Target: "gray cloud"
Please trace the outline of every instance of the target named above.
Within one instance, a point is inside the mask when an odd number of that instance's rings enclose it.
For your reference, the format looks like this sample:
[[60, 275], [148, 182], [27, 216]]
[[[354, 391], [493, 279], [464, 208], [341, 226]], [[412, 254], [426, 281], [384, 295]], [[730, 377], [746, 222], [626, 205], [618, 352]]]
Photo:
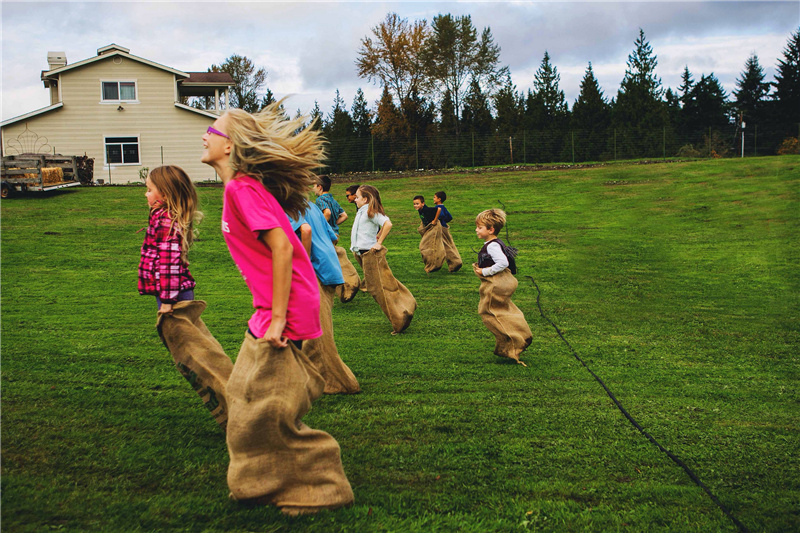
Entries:
[[[525, 92], [532, 86], [533, 76], [547, 49], [561, 76], [561, 86], [571, 104], [578, 95], [579, 84], [590, 60], [607, 97], [614, 97], [624, 73], [625, 63], [641, 27], [659, 60], [657, 71], [665, 86], [676, 87], [685, 64], [696, 77], [713, 72], [730, 94], [751, 52], [757, 53], [769, 79], [791, 32], [798, 29], [800, 12], [797, 2], [711, 2], [242, 2], [52, 3], [2, 2], [2, 114], [3, 120], [49, 104], [38, 73], [45, 68], [47, 50], [65, 51], [70, 62], [94, 56], [98, 48], [114, 42], [131, 49], [131, 53], [182, 70], [203, 70], [235, 53], [248, 56], [269, 72], [267, 84], [279, 97], [290, 92], [297, 95], [288, 106], [308, 112], [317, 100], [324, 113], [330, 109], [337, 87], [349, 108], [357, 88], [362, 87], [373, 104], [381, 90], [358, 76], [354, 65], [360, 41], [392, 11], [412, 21], [425, 18], [429, 23], [437, 13], [470, 14], [478, 30], [490, 26], [496, 43], [502, 47], [501, 63], [509, 66], [517, 89]], [[49, 12], [48, 24], [41, 24], [40, 13]]]

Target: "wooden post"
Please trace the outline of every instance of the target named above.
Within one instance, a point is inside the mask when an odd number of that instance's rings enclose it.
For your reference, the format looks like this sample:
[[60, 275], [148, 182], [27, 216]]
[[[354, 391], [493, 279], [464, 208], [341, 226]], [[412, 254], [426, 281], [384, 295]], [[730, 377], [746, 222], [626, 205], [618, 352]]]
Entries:
[[512, 138], [513, 137], [509, 136], [509, 143], [510, 153], [511, 165], [513, 165], [513, 145]]

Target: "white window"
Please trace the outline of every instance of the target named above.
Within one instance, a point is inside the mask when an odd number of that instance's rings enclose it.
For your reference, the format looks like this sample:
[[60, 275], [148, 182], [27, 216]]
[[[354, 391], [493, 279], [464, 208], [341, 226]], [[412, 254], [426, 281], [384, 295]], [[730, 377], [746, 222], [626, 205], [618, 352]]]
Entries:
[[140, 155], [139, 138], [135, 136], [133, 137], [123, 137], [105, 137], [105, 160], [106, 165], [111, 165], [140, 164]]
[[120, 102], [133, 102], [137, 101], [137, 90], [135, 81], [101, 81], [102, 91], [102, 101], [105, 102], [115, 103]]

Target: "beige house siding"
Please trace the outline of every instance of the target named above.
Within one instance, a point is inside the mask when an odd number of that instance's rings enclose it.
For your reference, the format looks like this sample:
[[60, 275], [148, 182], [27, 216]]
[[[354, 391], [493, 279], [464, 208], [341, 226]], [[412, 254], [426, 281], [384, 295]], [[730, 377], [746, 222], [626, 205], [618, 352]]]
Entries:
[[[139, 182], [139, 170], [143, 167], [155, 168], [163, 163], [181, 166], [195, 180], [215, 179], [213, 168], [199, 162], [202, 152], [202, 135], [215, 119], [175, 106], [176, 82], [174, 74], [127, 58], [115, 56], [61, 73], [59, 86], [64, 107], [3, 127], [3, 155], [12, 153], [10, 141], [16, 138], [26, 129], [44, 138], [49, 146], [41, 151], [66, 155], [88, 155], [94, 158], [94, 179], [103, 179], [112, 183]], [[117, 137], [139, 137], [140, 165], [105, 165], [105, 137]], [[136, 102], [102, 103], [102, 81], [136, 81]]]

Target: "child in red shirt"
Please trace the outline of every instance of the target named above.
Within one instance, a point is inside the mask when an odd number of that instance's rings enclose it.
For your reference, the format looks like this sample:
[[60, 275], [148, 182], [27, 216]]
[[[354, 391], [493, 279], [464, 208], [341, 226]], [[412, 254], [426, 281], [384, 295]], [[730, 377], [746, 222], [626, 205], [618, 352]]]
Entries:
[[145, 195], [150, 209], [149, 223], [141, 251], [141, 257], [138, 269], [138, 289], [141, 295], [155, 295], [160, 313], [171, 313], [173, 304], [178, 301], [194, 299], [195, 282], [188, 268], [187, 253], [194, 237], [194, 224], [202, 215], [197, 209], [198, 203], [196, 191], [190, 178], [180, 167], [168, 165], [158, 167], [152, 170], [146, 180], [147, 191]]

